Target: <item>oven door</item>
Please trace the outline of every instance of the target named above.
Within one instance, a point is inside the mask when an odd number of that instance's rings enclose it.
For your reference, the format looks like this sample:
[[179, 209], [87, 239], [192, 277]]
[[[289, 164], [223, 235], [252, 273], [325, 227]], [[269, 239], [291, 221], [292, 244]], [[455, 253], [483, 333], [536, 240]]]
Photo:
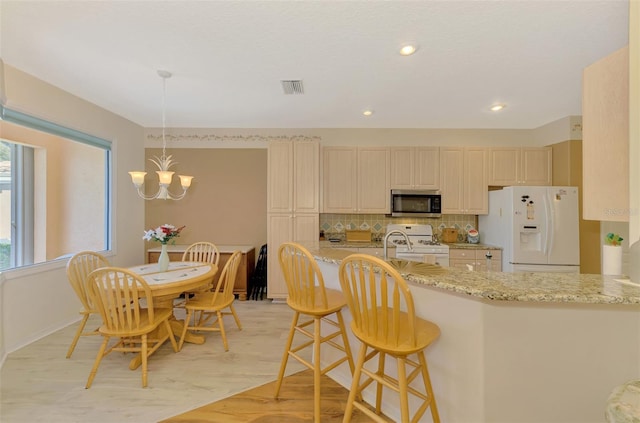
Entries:
[[436, 264], [443, 267], [449, 267], [449, 255], [446, 253], [427, 253], [405, 252], [396, 252], [396, 258], [405, 260], [409, 261], [413, 261], [431, 264]]

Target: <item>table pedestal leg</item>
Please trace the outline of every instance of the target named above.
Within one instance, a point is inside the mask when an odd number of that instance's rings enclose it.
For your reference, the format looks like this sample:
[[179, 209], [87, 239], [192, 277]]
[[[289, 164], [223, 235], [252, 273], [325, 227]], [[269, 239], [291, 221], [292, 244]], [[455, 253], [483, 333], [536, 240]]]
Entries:
[[[181, 336], [185, 322], [182, 320], [177, 320], [174, 315], [169, 320], [173, 335], [178, 343], [179, 341], [179, 337]], [[187, 331], [185, 338], [185, 342], [201, 345], [205, 343], [205, 339], [204, 335], [198, 335], [191, 332]], [[148, 336], [149, 339], [161, 339], [166, 335], [164, 325], [160, 325], [157, 330], [151, 332]], [[173, 298], [163, 300], [157, 298], [155, 305], [158, 308], [166, 308], [173, 307]], [[137, 369], [142, 363], [141, 355], [137, 354], [130, 362], [129, 367], [132, 370]]]

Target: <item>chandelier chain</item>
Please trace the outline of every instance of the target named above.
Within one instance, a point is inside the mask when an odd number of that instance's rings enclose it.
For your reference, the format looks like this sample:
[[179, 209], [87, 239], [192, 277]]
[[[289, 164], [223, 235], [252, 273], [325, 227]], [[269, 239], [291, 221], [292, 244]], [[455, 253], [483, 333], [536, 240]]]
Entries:
[[166, 141], [165, 137], [166, 117], [166, 81], [167, 77], [163, 76], [163, 84], [162, 107], [162, 139], [163, 143], [162, 156], [163, 159], [166, 158]]

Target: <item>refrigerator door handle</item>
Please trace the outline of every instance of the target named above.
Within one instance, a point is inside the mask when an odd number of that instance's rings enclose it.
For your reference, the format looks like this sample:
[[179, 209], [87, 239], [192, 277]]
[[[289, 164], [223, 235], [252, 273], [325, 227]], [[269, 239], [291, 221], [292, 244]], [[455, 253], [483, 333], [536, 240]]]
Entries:
[[554, 217], [550, 202], [550, 195], [548, 190], [544, 197], [544, 203], [546, 222], [545, 240], [544, 253], [547, 258], [549, 257], [551, 252], [553, 248], [553, 239]]

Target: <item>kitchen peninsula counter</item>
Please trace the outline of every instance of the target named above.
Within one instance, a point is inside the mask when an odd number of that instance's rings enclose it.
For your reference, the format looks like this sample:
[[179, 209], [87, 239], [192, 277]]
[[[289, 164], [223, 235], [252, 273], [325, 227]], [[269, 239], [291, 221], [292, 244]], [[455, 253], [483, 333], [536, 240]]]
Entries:
[[[410, 273], [401, 272], [407, 281], [420, 285], [437, 288], [482, 299], [500, 301], [539, 302], [604, 304], [640, 304], [640, 286], [633, 284], [619, 281], [620, 277], [589, 274], [565, 273], [543, 273], [533, 272], [511, 273], [480, 271], [476, 272], [452, 268], [442, 268], [443, 273], [434, 274], [414, 272]], [[317, 260], [337, 264], [345, 257], [354, 252], [336, 248], [328, 248], [306, 245]]]
[[[442, 329], [441, 337], [425, 351], [442, 421], [478, 423], [521, 422], [539, 423], [602, 422], [609, 394], [617, 386], [640, 375], [640, 287], [618, 281], [609, 276], [554, 273], [512, 273], [472, 271], [447, 268], [438, 274], [401, 272], [409, 284], [418, 316], [434, 322]], [[316, 242], [306, 246], [318, 261], [327, 287], [339, 290], [338, 267], [340, 261], [353, 252], [334, 248], [323, 248]], [[351, 376], [347, 366], [340, 366], [328, 374], [345, 387], [350, 387]], [[385, 395], [383, 412], [393, 418], [399, 416], [393, 395]], [[320, 356], [328, 361], [332, 359], [331, 350], [323, 350]], [[351, 334], [352, 350], [357, 351], [359, 343]], [[349, 312], [344, 311], [345, 319], [348, 323], [351, 318]]]
[[[342, 240], [335, 242], [324, 240], [320, 240], [317, 246], [324, 248], [383, 248], [384, 245], [382, 241], [360, 242], [349, 242]], [[502, 250], [501, 247], [485, 244], [477, 243], [479, 244], [465, 243], [442, 243], [442, 245], [446, 245], [453, 249], [483, 250]], [[397, 247], [389, 242], [388, 247], [391, 248], [395, 248]]]

